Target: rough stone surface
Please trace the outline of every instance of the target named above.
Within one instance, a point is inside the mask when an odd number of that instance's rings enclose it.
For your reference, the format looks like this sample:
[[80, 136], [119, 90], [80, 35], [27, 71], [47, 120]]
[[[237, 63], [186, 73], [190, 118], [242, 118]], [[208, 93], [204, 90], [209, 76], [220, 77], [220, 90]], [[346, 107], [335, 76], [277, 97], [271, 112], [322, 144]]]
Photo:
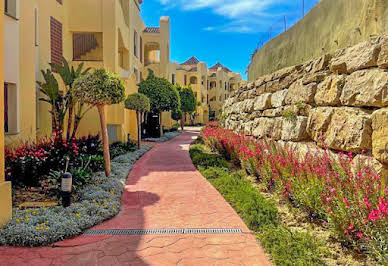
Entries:
[[318, 85], [316, 94], [314, 98], [316, 104], [320, 106], [336, 106], [340, 104], [340, 98], [345, 82], [345, 80], [343, 76], [332, 75], [327, 77], [326, 78], [323, 82]]
[[363, 69], [377, 66], [377, 61], [381, 47], [378, 43], [364, 42], [354, 46], [346, 49], [342, 49], [336, 52], [331, 62], [330, 69], [334, 72], [341, 74], [346, 73], [351, 73]]
[[372, 124], [373, 132], [372, 136], [373, 144], [373, 154], [376, 159], [383, 163], [388, 164], [388, 108], [384, 108], [377, 111], [372, 114]]
[[270, 138], [279, 139], [281, 138], [282, 124], [282, 119], [280, 118], [258, 118], [254, 120], [254, 123], [252, 131], [252, 135], [259, 138]]
[[346, 79], [345, 85], [342, 92], [340, 100], [343, 105], [352, 106], [365, 107], [363, 106], [379, 107], [383, 107], [388, 106], [388, 72], [381, 69], [376, 68], [374, 69], [357, 71], [348, 76]]
[[380, 45], [381, 49], [377, 62], [378, 66], [385, 68], [388, 68], [388, 37], [382, 37], [380, 40]]
[[287, 141], [300, 141], [304, 140], [308, 138], [308, 135], [306, 130], [307, 124], [307, 117], [296, 117], [292, 119], [284, 119], [282, 123], [282, 128], [281, 139]]
[[317, 84], [315, 83], [311, 83], [307, 85], [303, 85], [302, 81], [299, 80], [291, 85], [289, 89], [285, 100], [286, 104], [296, 104], [303, 103], [310, 104], [314, 103], [314, 98], [317, 88]]
[[282, 91], [278, 91], [272, 94], [271, 99], [271, 106], [274, 107], [280, 107], [284, 105], [285, 105], [285, 101], [288, 91], [289, 90], [280, 90]]
[[266, 109], [271, 108], [271, 93], [266, 93], [257, 97], [254, 104], [254, 110], [257, 111], [265, 110]]
[[330, 148], [336, 150], [351, 152], [360, 152], [364, 150], [371, 150], [372, 146], [372, 128], [370, 114], [360, 109], [345, 107], [338, 108], [318, 107], [311, 111], [308, 121], [307, 130], [311, 138], [321, 146]]

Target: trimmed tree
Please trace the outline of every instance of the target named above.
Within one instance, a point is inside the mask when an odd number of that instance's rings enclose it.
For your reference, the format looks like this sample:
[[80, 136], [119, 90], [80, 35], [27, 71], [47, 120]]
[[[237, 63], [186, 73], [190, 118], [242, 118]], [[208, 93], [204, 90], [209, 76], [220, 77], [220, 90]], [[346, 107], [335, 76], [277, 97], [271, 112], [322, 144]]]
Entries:
[[184, 126], [186, 115], [195, 112], [197, 104], [195, 95], [191, 87], [182, 87], [178, 85], [177, 84], [177, 89], [179, 93], [180, 97], [182, 114], [181, 125], [182, 131], [184, 128]]
[[140, 149], [141, 143], [141, 115], [146, 112], [150, 112], [150, 101], [146, 95], [139, 93], [136, 93], [129, 95], [125, 102], [125, 108], [126, 108], [130, 110], [136, 111], [137, 124], [138, 142], [138, 149]]
[[146, 80], [142, 81], [139, 85], [139, 92], [147, 96], [150, 100], [150, 107], [151, 111], [155, 113], [159, 113], [160, 132], [160, 136], [164, 135], [163, 134], [162, 121], [162, 112], [167, 111], [172, 111], [180, 109], [180, 102], [179, 95], [177, 91], [169, 81], [163, 78], [159, 78], [155, 76], [152, 70], [149, 70], [149, 74]]
[[102, 68], [96, 70], [92, 73], [89, 73], [78, 78], [74, 83], [72, 92], [75, 99], [81, 100], [87, 104], [97, 107], [99, 113], [101, 126], [104, 155], [105, 165], [105, 171], [107, 178], [111, 173], [110, 161], [109, 142], [104, 110], [106, 105], [118, 104], [124, 101], [125, 97], [125, 89], [123, 81], [117, 74], [110, 72]]

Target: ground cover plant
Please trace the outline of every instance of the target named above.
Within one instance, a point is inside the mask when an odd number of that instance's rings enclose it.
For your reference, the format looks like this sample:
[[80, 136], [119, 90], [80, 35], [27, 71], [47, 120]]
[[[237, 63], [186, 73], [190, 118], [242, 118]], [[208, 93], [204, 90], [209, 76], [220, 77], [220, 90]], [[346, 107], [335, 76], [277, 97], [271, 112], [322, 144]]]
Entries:
[[246, 172], [239, 170], [233, 170], [233, 167], [228, 166], [226, 159], [220, 155], [215, 153], [204, 152], [205, 145], [197, 144], [190, 147], [190, 155], [194, 164], [202, 174], [225, 198], [237, 212], [252, 231], [256, 232], [262, 245], [271, 256], [273, 261], [277, 265], [324, 265], [322, 258], [325, 252], [325, 248], [321, 242], [305, 232], [294, 232], [280, 223], [279, 214], [274, 201], [266, 198], [246, 179]]
[[13, 219], [0, 230], [0, 245], [21, 246], [39, 246], [48, 245], [61, 240], [79, 235], [85, 230], [117, 215], [120, 210], [121, 197], [129, 171], [131, 170], [133, 164], [145, 153], [152, 148], [143, 144], [142, 149], [119, 156], [112, 160], [112, 173], [110, 177], [106, 177], [103, 171], [91, 174], [90, 179], [87, 184], [80, 188], [78, 195], [80, 200], [72, 205], [68, 208], [64, 208], [60, 206], [50, 208], [20, 209], [15, 208], [13, 212]]
[[145, 138], [144, 141], [149, 142], [154, 142], [159, 143], [166, 142], [180, 135], [181, 135], [182, 132], [180, 131], [173, 131], [165, 133], [162, 137], [158, 138]]
[[309, 151], [303, 158], [294, 152], [291, 147], [281, 146], [272, 141], [258, 140], [223, 129], [218, 123], [211, 123], [203, 130], [203, 140], [207, 145], [237, 166], [241, 166], [248, 174], [257, 177], [257, 182], [266, 186], [266, 191], [283, 197], [292, 207], [296, 207], [308, 213], [311, 219], [332, 230], [337, 239], [341, 241], [344, 246], [351, 247], [359, 252], [364, 252], [369, 254], [381, 263], [388, 263], [388, 203], [387, 194], [388, 184], [387, 177], [377, 173], [368, 161], [353, 162], [353, 154], [339, 154], [339, 159], [332, 157], [328, 151], [321, 152]]

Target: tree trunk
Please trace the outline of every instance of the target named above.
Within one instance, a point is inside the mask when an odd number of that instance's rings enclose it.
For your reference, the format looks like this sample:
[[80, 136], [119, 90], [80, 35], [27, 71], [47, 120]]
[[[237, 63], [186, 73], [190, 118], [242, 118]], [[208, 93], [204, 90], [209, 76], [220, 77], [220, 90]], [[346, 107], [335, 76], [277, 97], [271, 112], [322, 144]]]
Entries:
[[163, 135], [162, 119], [162, 111], [160, 111], [159, 116], [160, 114], [159, 118], [160, 124], [160, 137], [164, 136]]
[[182, 114], [181, 122], [181, 126], [182, 132], [184, 130], [185, 120], [186, 113], [184, 111]]
[[140, 112], [136, 112], [137, 118], [137, 124], [138, 140], [138, 149], [142, 148], [141, 147], [141, 114]]
[[69, 109], [68, 116], [67, 131], [66, 138], [68, 142], [70, 139], [70, 134], [73, 121], [73, 114], [74, 108], [72, 100], [69, 100]]
[[109, 145], [109, 141], [107, 127], [105, 119], [104, 106], [105, 105], [97, 105], [98, 111], [99, 112], [102, 134], [103, 150], [105, 165], [105, 172], [107, 177], [109, 177], [111, 174], [110, 157]]
[[75, 138], [76, 136], [76, 132], [77, 134], [78, 128], [81, 120], [77, 115], [75, 118], [73, 130], [71, 138]]

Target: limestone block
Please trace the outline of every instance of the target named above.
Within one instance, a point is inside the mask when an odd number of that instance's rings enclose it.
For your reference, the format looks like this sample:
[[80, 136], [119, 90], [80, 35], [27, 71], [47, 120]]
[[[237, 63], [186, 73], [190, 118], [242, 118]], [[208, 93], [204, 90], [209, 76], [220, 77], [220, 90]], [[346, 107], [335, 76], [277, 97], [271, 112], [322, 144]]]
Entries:
[[255, 88], [257, 88], [264, 84], [265, 84], [265, 79], [262, 77], [258, 79], [253, 83], [255, 84]]
[[280, 80], [274, 80], [272, 81], [271, 81], [267, 83], [266, 84], [265, 88], [265, 92], [275, 92], [280, 90], [283, 89], [282, 85]]
[[307, 124], [307, 117], [299, 116], [297, 116], [297, 117], [289, 119], [283, 119], [282, 126], [282, 128], [281, 139], [287, 141], [301, 141], [309, 138], [306, 130]]
[[371, 117], [369, 113], [361, 109], [348, 107], [330, 108], [332, 107], [317, 107], [319, 108], [312, 109], [308, 118], [307, 131], [311, 138], [321, 146], [330, 148], [336, 150], [351, 152], [360, 152], [364, 150], [371, 150], [372, 146], [372, 126]]
[[298, 80], [291, 85], [289, 89], [285, 100], [286, 104], [292, 104], [305, 103], [310, 104], [314, 103], [314, 98], [317, 88], [317, 84], [315, 83], [311, 83], [307, 85], [303, 85], [302, 81]]
[[281, 139], [282, 123], [283, 122], [281, 118], [267, 118], [261, 117], [263, 118], [259, 118], [255, 119], [253, 124], [252, 131], [252, 135], [257, 137], [260, 138], [268, 138]]
[[256, 98], [255, 99], [254, 110], [257, 111], [261, 111], [266, 109], [271, 108], [271, 93], [266, 93], [261, 95]]
[[284, 108], [285, 107], [277, 107], [279, 108], [267, 109], [263, 111], [262, 112], [261, 116], [266, 117], [281, 117], [283, 116]]
[[285, 105], [285, 101], [288, 91], [289, 90], [280, 90], [282, 91], [278, 91], [272, 94], [271, 99], [271, 106], [274, 107], [280, 107], [284, 105]]
[[340, 98], [345, 82], [345, 78], [342, 76], [332, 75], [334, 76], [328, 76], [323, 82], [318, 85], [316, 94], [314, 98], [316, 104], [322, 106], [335, 106], [340, 104]]
[[257, 96], [261, 95], [266, 92], [267, 83], [263, 83], [262, 85], [256, 88], [256, 94]]
[[366, 106], [379, 107], [383, 107], [388, 106], [388, 72], [382, 69], [376, 68], [375, 69], [363, 70], [355, 72], [348, 76], [345, 83], [340, 99], [342, 104], [348, 106], [354, 106], [361, 107]]
[[372, 146], [373, 156], [378, 160], [383, 163], [388, 164], [388, 108], [384, 108], [376, 111], [372, 115], [372, 127], [373, 131], [372, 138]]
[[327, 54], [317, 59], [312, 62], [311, 70], [309, 70], [313, 73], [315, 73], [323, 71], [327, 69], [328, 69], [329, 64], [331, 59], [331, 55], [329, 54]]
[[254, 89], [250, 90], [247, 92], [247, 97], [248, 99], [252, 99], [256, 97], [257, 95], [256, 94], [256, 90]]
[[254, 121], [249, 121], [245, 123], [243, 123], [243, 127], [242, 132], [247, 135], [251, 135], [252, 134], [252, 130], [254, 123]]
[[277, 79], [281, 79], [292, 74], [301, 70], [302, 68], [302, 66], [301, 65], [297, 65], [295, 66], [287, 67], [279, 70], [273, 73], [272, 76], [273, 76], [272, 78], [273, 80]]
[[384, 37], [379, 40], [380, 45], [381, 49], [377, 62], [377, 65], [384, 68], [388, 68], [388, 37]]
[[322, 82], [325, 78], [327, 74], [326, 72], [319, 72], [315, 73], [309, 73], [303, 76], [302, 81], [303, 85], [304, 85], [315, 82], [317, 83]]
[[312, 106], [307, 104], [299, 103], [300, 104], [291, 105], [287, 105], [283, 107], [283, 116], [285, 116], [287, 114], [292, 114], [300, 116], [308, 116], [310, 111], [312, 108]]
[[248, 90], [253, 89], [255, 85], [254, 82], [249, 82], [247, 85], [246, 89]]
[[241, 107], [241, 112], [250, 113], [252, 113], [254, 111], [255, 101], [254, 99], [246, 99], [246, 100], [242, 102]]
[[381, 49], [379, 44], [375, 42], [364, 42], [349, 48], [338, 50], [335, 54], [330, 63], [330, 69], [334, 72], [341, 74], [346, 73], [352, 73], [358, 70], [364, 69], [377, 66], [377, 62], [380, 50]]

